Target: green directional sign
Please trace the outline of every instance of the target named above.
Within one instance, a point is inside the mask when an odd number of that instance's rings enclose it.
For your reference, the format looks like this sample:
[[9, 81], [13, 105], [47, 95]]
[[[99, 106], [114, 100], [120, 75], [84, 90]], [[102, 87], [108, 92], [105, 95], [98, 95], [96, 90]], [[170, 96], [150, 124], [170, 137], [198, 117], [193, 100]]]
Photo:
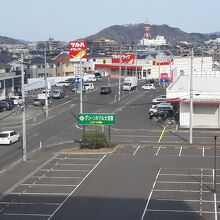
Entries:
[[115, 123], [115, 115], [112, 113], [79, 113], [78, 116], [78, 124], [81, 125], [114, 125]]

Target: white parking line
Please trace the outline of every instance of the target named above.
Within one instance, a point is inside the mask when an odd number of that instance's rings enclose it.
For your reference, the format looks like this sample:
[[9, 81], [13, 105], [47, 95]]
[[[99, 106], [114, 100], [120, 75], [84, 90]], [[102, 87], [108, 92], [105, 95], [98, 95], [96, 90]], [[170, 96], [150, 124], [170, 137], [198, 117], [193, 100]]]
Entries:
[[10, 195], [22, 195], [20, 194], [25, 195], [40, 195], [38, 196], [42, 195], [55, 196], [67, 196], [70, 194], [68, 193], [41, 193], [43, 192], [32, 193], [28, 192], [30, 193], [26, 192], [25, 193], [17, 192], [11, 192]]
[[133, 154], [134, 156], [136, 154], [139, 149], [141, 145], [138, 145], [137, 148]]
[[62, 159], [69, 160], [92, 160], [90, 161], [94, 160], [98, 161], [102, 158], [61, 158], [58, 157], [54, 159], [64, 160]]
[[49, 220], [54, 216], [54, 215], [63, 205], [73, 194], [83, 182], [95, 169], [103, 160], [106, 156], [106, 153], [101, 159], [94, 167], [81, 181], [78, 185], [66, 198], [62, 203], [63, 204], [60, 204], [58, 208], [52, 213], [48, 219]]
[[199, 213], [199, 211], [187, 210], [170, 210], [160, 209], [162, 210], [158, 209], [157, 210], [153, 209], [149, 209], [146, 211], [153, 212], [168, 212], [183, 213]]
[[156, 153], [156, 156], [158, 156], [159, 152], [161, 148], [161, 147], [160, 145]]
[[62, 172], [75, 172], [73, 171], [80, 172], [87, 172], [91, 170], [64, 170], [60, 169], [62, 170], [56, 169], [43, 169], [40, 171], [47, 171], [45, 172], [49, 171]]
[[205, 148], [203, 146], [203, 153], [202, 154], [204, 158], [205, 155]]
[[34, 183], [30, 184], [20, 184], [23, 186], [50, 186], [53, 187], [51, 186], [64, 187], [75, 187], [78, 185], [71, 185], [57, 184], [41, 184]]
[[45, 214], [35, 214], [27, 213], [29, 214], [19, 213], [3, 213], [3, 215], [8, 216], [31, 216], [44, 217], [48, 217], [51, 215]]
[[181, 155], [183, 147], [182, 146], [180, 147], [179, 158]]
[[[194, 193], [200, 193], [200, 190], [178, 190], [180, 189], [176, 190], [167, 189], [169, 190], [163, 189], [156, 189], [153, 191], [158, 192], [179, 192]], [[204, 193], [209, 192], [211, 191], [203, 191]]]
[[147, 211], [150, 200], [155, 186], [156, 184], [156, 182], [159, 176], [161, 169], [162, 168], [160, 168], [157, 174], [152, 188], [149, 196], [144, 210], [142, 215], [141, 220], [143, 220], [146, 212]]
[[40, 176], [31, 176], [34, 178], [42, 178], [47, 179], [45, 178], [51, 179], [49, 178], [54, 179], [52, 178], [57, 179], [55, 178], [62, 179], [74, 179], [77, 178], [75, 179], [81, 178], [81, 179], [84, 177], [77, 177], [73, 176], [75, 177], [63, 176], [42, 176], [44, 177]]
[[61, 165], [64, 166], [70, 166], [75, 165], [78, 166], [76, 165], [89, 166], [94, 166], [96, 164], [59, 164], [61, 167]]

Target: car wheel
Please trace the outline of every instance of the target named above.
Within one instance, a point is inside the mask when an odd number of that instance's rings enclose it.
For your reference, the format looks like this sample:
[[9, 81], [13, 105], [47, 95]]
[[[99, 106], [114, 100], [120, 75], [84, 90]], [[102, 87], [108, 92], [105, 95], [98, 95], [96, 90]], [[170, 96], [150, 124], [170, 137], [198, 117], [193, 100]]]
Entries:
[[5, 107], [3, 107], [3, 111], [6, 111], [8, 109]]
[[12, 141], [10, 141], [9, 143], [11, 146], [12, 142]]

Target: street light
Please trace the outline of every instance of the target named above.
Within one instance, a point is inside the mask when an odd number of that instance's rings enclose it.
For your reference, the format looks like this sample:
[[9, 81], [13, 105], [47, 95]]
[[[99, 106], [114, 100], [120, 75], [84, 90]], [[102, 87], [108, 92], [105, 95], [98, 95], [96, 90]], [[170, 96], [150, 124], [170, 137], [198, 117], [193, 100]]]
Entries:
[[120, 47], [120, 62], [119, 66], [120, 64], [119, 69], [119, 84], [118, 97], [118, 101], [120, 101], [121, 97], [121, 61], [122, 63], [121, 56], [121, 45]]
[[45, 70], [45, 110], [46, 114], [45, 112], [46, 118], [48, 118], [48, 90], [47, 75], [47, 66], [46, 51], [46, 45], [45, 43], [44, 52], [44, 56]]
[[23, 106], [22, 119], [22, 128], [23, 132], [22, 139], [22, 149], [23, 161], [26, 161], [27, 159], [26, 138], [26, 120], [25, 115], [26, 117], [25, 110], [25, 99], [24, 82], [24, 73], [23, 58], [23, 54], [21, 54], [21, 76], [22, 80], [21, 81], [22, 85], [21, 89], [22, 95]]

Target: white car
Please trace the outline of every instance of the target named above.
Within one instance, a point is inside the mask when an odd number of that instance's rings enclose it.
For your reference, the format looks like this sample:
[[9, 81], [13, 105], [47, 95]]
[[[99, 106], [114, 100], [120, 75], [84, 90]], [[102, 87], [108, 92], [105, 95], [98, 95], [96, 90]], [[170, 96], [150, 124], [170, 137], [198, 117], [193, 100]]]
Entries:
[[155, 90], [155, 88], [154, 84], [146, 84], [140, 88], [143, 88], [141, 89], [148, 90]]
[[167, 102], [166, 95], [161, 95], [152, 100], [152, 102], [158, 104], [163, 102]]
[[14, 131], [4, 131], [0, 133], [0, 144], [5, 144], [9, 145], [15, 142], [19, 141], [20, 135]]
[[9, 98], [13, 101], [14, 105], [19, 105], [17, 104], [22, 105], [23, 101], [21, 96], [12, 96]]
[[62, 81], [55, 83], [55, 86], [60, 87], [69, 87], [70, 86], [70, 82], [66, 81]]

